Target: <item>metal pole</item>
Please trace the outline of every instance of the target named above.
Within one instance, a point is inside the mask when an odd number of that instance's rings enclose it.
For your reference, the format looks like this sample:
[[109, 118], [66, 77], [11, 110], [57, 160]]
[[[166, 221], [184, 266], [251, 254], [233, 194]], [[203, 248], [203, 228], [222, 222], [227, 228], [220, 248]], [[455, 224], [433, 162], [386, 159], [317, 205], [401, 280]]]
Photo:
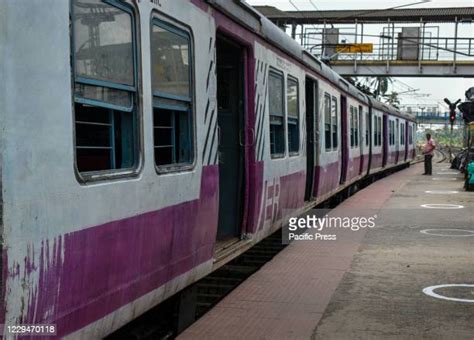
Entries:
[[451, 164], [452, 160], [452, 147], [453, 133], [453, 129], [454, 121], [451, 125], [450, 140], [450, 144], [448, 152], [449, 152], [449, 161]]
[[419, 48], [421, 48], [421, 51], [419, 51], [418, 62], [419, 71], [421, 74], [422, 70], [422, 65], [421, 63], [423, 58], [423, 54], [424, 48], [423, 50], [424, 44], [424, 29], [423, 20], [424, 19], [420, 18], [420, 28], [421, 40], [421, 44], [419, 44]]
[[324, 58], [326, 56], [326, 52], [325, 51], [326, 47], [325, 46], [327, 42], [326, 37], [326, 20], [324, 20], [323, 23], [323, 32], [322, 49], [321, 54]]
[[304, 34], [304, 24], [301, 24], [301, 36], [300, 38], [302, 47], [306, 39], [306, 43], [309, 45], [310, 42], [308, 37], [307, 39]]
[[[386, 69], [386, 73], [389, 73], [390, 63], [390, 54], [391, 56], [390, 50], [389, 50], [387, 54]], [[386, 19], [388, 20], [388, 31], [390, 35], [390, 18]], [[387, 48], [390, 49], [390, 45], [388, 44]], [[392, 38], [393, 40], [393, 37]]]
[[[358, 26], [357, 19], [355, 19], [355, 44], [357, 44], [358, 38]], [[357, 54], [355, 54], [354, 57], [354, 73], [356, 73], [357, 69]]]
[[392, 39], [391, 56], [391, 60], [395, 60], [395, 50], [394, 52], [395, 46], [395, 24], [396, 23], [392, 22]]
[[457, 46], [458, 28], [458, 19], [459, 18], [455, 17], [455, 37], [454, 44], [453, 61], [453, 73], [456, 73], [456, 66], [457, 50]]

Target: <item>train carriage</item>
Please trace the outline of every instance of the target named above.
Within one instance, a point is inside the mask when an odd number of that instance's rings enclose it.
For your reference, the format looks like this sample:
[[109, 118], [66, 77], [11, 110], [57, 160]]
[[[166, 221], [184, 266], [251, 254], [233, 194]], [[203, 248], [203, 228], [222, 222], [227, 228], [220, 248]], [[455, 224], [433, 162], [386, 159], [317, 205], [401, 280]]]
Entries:
[[346, 113], [347, 129], [344, 131], [347, 136], [347, 149], [349, 162], [347, 168], [347, 176], [346, 180], [350, 183], [360, 179], [360, 178], [366, 174], [367, 168], [367, 158], [369, 153], [368, 142], [368, 134], [363, 131], [368, 131], [368, 101], [364, 95], [356, 92], [353, 97], [348, 97], [347, 102]]
[[[368, 97], [307, 52], [272, 23], [243, 2], [191, 0], [21, 0], [2, 3], [0, 44], [2, 83], [0, 93], [2, 107], [0, 144], [2, 263], [1, 323], [57, 324], [58, 336], [100, 339], [227, 262], [281, 226], [290, 214], [299, 214], [367, 178], [397, 165], [404, 166], [414, 157], [414, 120]], [[396, 163], [386, 160], [387, 124], [395, 116], [405, 128]]]
[[407, 136], [406, 138], [407, 142], [406, 148], [407, 146], [407, 152], [405, 160], [408, 161], [414, 160], [416, 156], [416, 125], [414, 122], [407, 119], [406, 124], [406, 131]]
[[385, 143], [387, 139], [386, 128], [387, 130], [387, 124], [385, 118], [384, 120], [385, 115], [383, 111], [384, 107], [378, 101], [371, 100], [371, 110], [372, 132], [371, 136], [372, 138], [371, 142], [372, 146], [371, 151], [370, 173], [372, 174], [377, 172], [384, 168], [385, 164], [385, 156], [387, 152], [385, 149]]

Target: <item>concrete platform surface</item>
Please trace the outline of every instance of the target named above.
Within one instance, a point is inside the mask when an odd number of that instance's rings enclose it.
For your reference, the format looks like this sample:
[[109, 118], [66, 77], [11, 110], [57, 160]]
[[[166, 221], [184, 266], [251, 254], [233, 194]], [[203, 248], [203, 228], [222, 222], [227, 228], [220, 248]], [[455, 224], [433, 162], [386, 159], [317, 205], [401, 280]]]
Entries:
[[[423, 165], [418, 164], [376, 182], [345, 201], [332, 211], [331, 215], [344, 215], [346, 211], [368, 210], [376, 212], [376, 227], [357, 231], [337, 230], [337, 241], [297, 241], [292, 243], [261, 269], [238, 287], [215, 307], [180, 335], [179, 339], [474, 339], [474, 302], [474, 287], [450, 287], [434, 289], [434, 293], [449, 299], [442, 299], [424, 294], [423, 289], [431, 286], [449, 284], [474, 284], [474, 193], [464, 191], [462, 176], [450, 168], [448, 163], [434, 165], [433, 176], [421, 176]], [[454, 302], [450, 298], [461, 299]]]

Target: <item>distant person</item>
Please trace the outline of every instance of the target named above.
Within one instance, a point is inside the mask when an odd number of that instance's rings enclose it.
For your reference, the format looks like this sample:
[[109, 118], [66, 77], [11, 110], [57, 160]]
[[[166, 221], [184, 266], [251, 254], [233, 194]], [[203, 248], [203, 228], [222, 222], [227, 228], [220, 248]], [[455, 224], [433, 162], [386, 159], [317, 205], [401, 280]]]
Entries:
[[435, 142], [431, 136], [432, 135], [428, 133], [427, 132], [426, 137], [427, 142], [425, 143], [423, 152], [424, 156], [424, 163], [425, 173], [422, 175], [432, 175], [432, 160], [434, 151], [436, 147], [436, 146]]

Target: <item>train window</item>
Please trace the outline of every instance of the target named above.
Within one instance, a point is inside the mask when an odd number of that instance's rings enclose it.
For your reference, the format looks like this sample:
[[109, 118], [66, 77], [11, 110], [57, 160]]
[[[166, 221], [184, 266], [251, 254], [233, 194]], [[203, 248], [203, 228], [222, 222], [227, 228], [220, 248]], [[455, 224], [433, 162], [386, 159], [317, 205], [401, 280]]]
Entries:
[[379, 117], [378, 120], [378, 145], [381, 146], [382, 146], [382, 129], [383, 131], [382, 122], [382, 117]]
[[81, 174], [100, 171], [110, 172], [119, 169], [131, 169], [136, 166], [138, 153], [137, 123], [137, 88], [135, 44], [133, 11], [125, 4], [112, 0], [73, 0], [72, 14], [73, 18], [73, 39], [72, 44], [74, 67], [74, 100], [76, 167]]
[[355, 120], [354, 107], [352, 106], [350, 106], [350, 142], [351, 148], [354, 148], [355, 144]]
[[376, 119], [377, 128], [376, 133], [377, 134], [376, 137], [376, 145], [379, 146], [380, 146], [380, 119], [378, 116]]
[[405, 145], [405, 127], [402, 123], [400, 126], [400, 143], [401, 145]]
[[134, 51], [132, 39], [133, 34], [132, 13], [116, 1], [86, 0], [74, 0], [74, 45], [76, 78], [81, 77], [118, 84], [134, 86]]
[[369, 142], [370, 124], [370, 119], [369, 112], [366, 112], [365, 117], [365, 145], [368, 146], [369, 146]]
[[395, 123], [396, 122], [392, 121], [392, 145], [395, 145], [396, 143], [396, 134]]
[[173, 167], [189, 166], [193, 161], [193, 95], [191, 79], [192, 70], [191, 39], [189, 33], [155, 18], [152, 25], [151, 40], [151, 74], [153, 98], [153, 118], [154, 152], [155, 165], [162, 169]]
[[398, 128], [396, 128], [393, 133], [393, 145], [396, 145], [398, 140], [398, 137], [395, 137], [398, 130]]
[[389, 120], [388, 130], [389, 144], [390, 145], [392, 145], [392, 133], [393, 129], [392, 126], [392, 122], [393, 121]]
[[413, 130], [411, 125], [409, 125], [408, 132], [408, 141], [411, 146], [413, 143]]
[[378, 118], [377, 116], [373, 116], [373, 142], [374, 146], [377, 146], [378, 144]]
[[295, 78], [288, 77], [287, 82], [287, 96], [288, 118], [288, 146], [290, 154], [297, 154], [299, 151], [299, 97], [298, 82]]
[[389, 121], [389, 145], [394, 145], [394, 121], [390, 120]]
[[362, 139], [363, 121], [363, 113], [362, 106], [359, 106], [359, 110], [357, 114], [357, 111], [356, 113], [358, 117], [357, 132], [357, 144], [359, 147], [359, 143], [363, 144], [362, 143]]
[[336, 97], [332, 97], [331, 113], [332, 137], [332, 147], [335, 151], [338, 147], [338, 124], [337, 120], [338, 114], [337, 105], [337, 101]]
[[326, 151], [330, 151], [332, 147], [331, 136], [332, 138], [331, 131], [331, 99], [330, 95], [326, 93], [324, 99], [324, 113], [325, 135], [325, 147]]
[[358, 138], [359, 130], [359, 121], [357, 109], [355, 106], [354, 108], [354, 146], [357, 148], [359, 145], [359, 136]]
[[394, 144], [397, 145], [399, 144], [399, 140], [400, 126], [399, 121], [397, 118], [395, 125], [395, 137]]
[[355, 131], [354, 137], [355, 139], [355, 146], [358, 147], [359, 147], [359, 115], [357, 113], [357, 108], [354, 108], [355, 123], [355, 127], [354, 125]]
[[374, 119], [374, 146], [381, 146], [381, 132], [382, 128], [381, 123], [382, 120], [381, 117], [375, 116]]
[[397, 138], [396, 133], [398, 130], [398, 126], [394, 121], [393, 126], [394, 130], [393, 131], [393, 145], [396, 145], [397, 144], [398, 136]]
[[399, 129], [398, 128], [398, 124], [394, 122], [393, 124], [394, 128], [393, 133], [393, 145], [396, 145], [398, 142], [398, 138], [397, 133]]
[[393, 132], [392, 126], [392, 122], [393, 121], [389, 120], [388, 129], [388, 137], [389, 137], [388, 139], [389, 145], [392, 145], [392, 130]]
[[269, 102], [270, 124], [270, 144], [271, 156], [274, 158], [283, 157], [285, 150], [284, 125], [284, 81], [283, 74], [270, 69], [269, 78]]
[[382, 117], [378, 117], [378, 146], [381, 146], [382, 144]]

